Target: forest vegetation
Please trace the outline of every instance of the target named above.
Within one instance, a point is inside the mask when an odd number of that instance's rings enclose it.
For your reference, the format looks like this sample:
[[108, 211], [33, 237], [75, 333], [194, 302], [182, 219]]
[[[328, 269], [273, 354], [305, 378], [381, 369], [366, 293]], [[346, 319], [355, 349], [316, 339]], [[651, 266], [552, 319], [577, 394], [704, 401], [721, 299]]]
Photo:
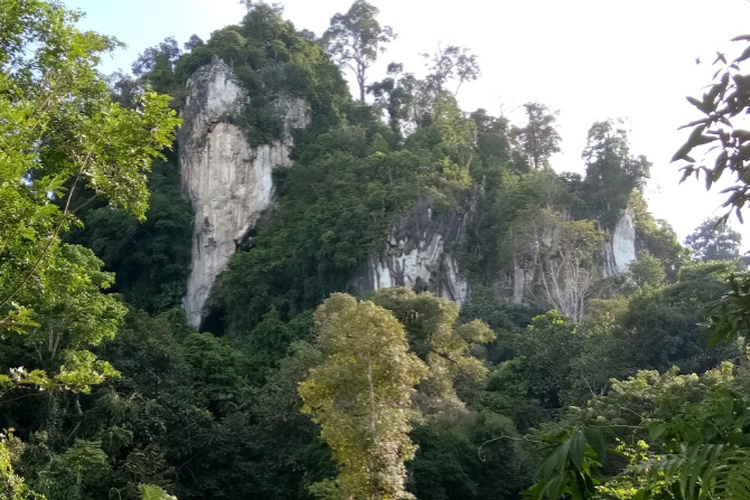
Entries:
[[[555, 172], [550, 160], [561, 149], [556, 112], [539, 102], [527, 102], [523, 124], [478, 110], [461, 110], [457, 96], [463, 84], [481, 77], [480, 63], [469, 48], [451, 45], [425, 56], [425, 73], [393, 62], [383, 75], [372, 69], [398, 35], [378, 21], [378, 8], [364, 0], [333, 16], [328, 30], [320, 37], [285, 20], [280, 5], [245, 0], [247, 15], [203, 40], [194, 35], [183, 47], [172, 37], [142, 53], [129, 74], [101, 75], [99, 59], [119, 45], [113, 38], [76, 28], [80, 14], [47, 0], [0, 0], [0, 498], [11, 500], [296, 500], [675, 499], [750, 499], [750, 369], [746, 338], [750, 330], [750, 275], [740, 253], [741, 237], [726, 224], [729, 212], [741, 218], [749, 199], [750, 132], [732, 126], [750, 109], [750, 76], [741, 71], [750, 49], [717, 58], [717, 76], [701, 98], [689, 97], [697, 117], [675, 158], [687, 179], [695, 174], [711, 184], [731, 176], [726, 217], [696, 222], [696, 231], [682, 244], [668, 222], [651, 216], [643, 192], [651, 163], [631, 149], [626, 129], [616, 120], [593, 123], [580, 159], [586, 175]], [[190, 271], [193, 209], [181, 193], [177, 135], [191, 75], [217, 57], [229, 65], [249, 98], [236, 121], [251, 146], [270, 144], [286, 132], [274, 102], [280, 94], [305, 100], [311, 124], [293, 132], [292, 166], [274, 170], [276, 201], [250, 247], [236, 252], [211, 295], [211, 319], [197, 329], [189, 325], [181, 305]], [[387, 288], [352, 296], [350, 281], [370, 256], [381, 251], [392, 223], [426, 199], [436, 214], [469, 213], [465, 234], [450, 247], [472, 289], [462, 306], [421, 289]], [[605, 273], [606, 246], [626, 212], [633, 220], [638, 258], [619, 274]], [[517, 269], [534, 269], [523, 295], [514, 297], [512, 275]], [[353, 98], [346, 78], [356, 81]]]

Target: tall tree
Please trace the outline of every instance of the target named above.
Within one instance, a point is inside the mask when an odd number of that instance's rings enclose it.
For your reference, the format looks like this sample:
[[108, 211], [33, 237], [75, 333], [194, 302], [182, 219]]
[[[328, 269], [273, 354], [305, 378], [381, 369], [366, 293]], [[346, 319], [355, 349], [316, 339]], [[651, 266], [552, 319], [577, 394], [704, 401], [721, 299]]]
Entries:
[[[38, 0], [17, 0], [0, 4], [0, 128], [0, 335], [6, 344], [22, 345], [15, 354], [3, 360], [1, 370], [10, 369], [10, 375], [0, 374], [2, 393], [28, 385], [42, 389], [33, 393], [51, 395], [62, 389], [86, 392], [116, 372], [105, 362], [98, 360], [88, 348], [112, 338], [125, 311], [116, 297], [102, 293], [113, 277], [100, 271], [101, 262], [87, 249], [60, 244], [60, 235], [77, 223], [76, 212], [98, 198], [113, 207], [123, 208], [143, 221], [148, 204], [146, 176], [153, 158], [170, 146], [179, 121], [168, 107], [169, 97], [146, 91], [137, 96], [135, 109], [126, 109], [113, 102], [104, 78], [96, 71], [102, 56], [119, 45], [114, 39], [75, 28], [81, 14], [65, 10], [61, 3]], [[31, 493], [12, 472], [4, 434], [0, 443], [0, 491], [5, 499], [44, 498]], [[16, 364], [33, 358], [33, 371]], [[23, 337], [9, 335], [21, 332]]]
[[694, 257], [699, 260], [707, 261], [712, 260], [734, 260], [739, 259], [740, 255], [739, 251], [742, 239], [741, 234], [731, 229], [724, 218], [720, 217], [714, 217], [706, 220], [697, 227], [694, 232], [686, 238], [685, 243], [693, 252]]
[[503, 117], [496, 117], [489, 115], [485, 109], [480, 108], [470, 114], [470, 118], [477, 124], [477, 134], [476, 149], [481, 159], [487, 161], [492, 158], [507, 163], [511, 159], [510, 140], [508, 134], [509, 124], [507, 119]]
[[557, 229], [554, 245], [547, 249], [547, 253], [544, 257], [539, 278], [545, 299], [549, 305], [570, 316], [575, 321], [580, 321], [585, 311], [592, 288], [598, 276], [597, 262], [595, 256], [604, 241], [604, 234], [596, 229], [594, 221], [588, 220], [562, 221]]
[[328, 50], [340, 64], [352, 70], [355, 74], [359, 88], [361, 101], [365, 101], [367, 75], [367, 71], [377, 59], [378, 52], [386, 50], [383, 46], [397, 37], [391, 28], [387, 26], [381, 26], [377, 19], [379, 11], [376, 7], [364, 0], [356, 0], [346, 14], [337, 13], [331, 20], [329, 29], [325, 32], [323, 38]]
[[546, 105], [536, 102], [529, 102], [524, 105], [527, 117], [527, 123], [523, 128], [518, 128], [514, 131], [520, 139], [521, 145], [523, 150], [535, 169], [539, 169], [548, 166], [549, 157], [553, 154], [560, 151], [559, 145], [561, 138], [555, 127], [557, 112], [550, 112]]
[[537, 299], [539, 305], [555, 309], [578, 322], [583, 316], [592, 287], [598, 276], [598, 265], [596, 256], [604, 239], [604, 234], [595, 228], [595, 221], [589, 220], [570, 221], [563, 215], [550, 209], [531, 209], [514, 221], [511, 231], [517, 268], [527, 273], [529, 280], [533, 279], [538, 286], [539, 292]]
[[470, 355], [470, 351], [495, 339], [495, 333], [484, 322], [476, 320], [457, 326], [459, 312], [458, 307], [454, 302], [438, 297], [426, 292], [418, 294], [406, 288], [386, 288], [372, 294], [368, 297], [376, 304], [389, 310], [404, 325], [411, 350], [426, 363], [429, 369], [428, 375], [419, 385], [413, 399], [417, 410], [425, 417], [438, 416], [445, 417], [452, 414], [460, 414], [466, 411], [464, 403], [459, 399], [454, 386], [455, 379], [460, 375], [466, 380], [483, 378], [488, 370], [480, 360]]
[[627, 206], [633, 191], [640, 188], [644, 179], [648, 177], [651, 164], [643, 155], [635, 157], [631, 154], [627, 133], [623, 128], [617, 128], [612, 120], [594, 123], [589, 130], [587, 144], [582, 155], [587, 167], [583, 188], [585, 197], [591, 216], [596, 218], [608, 229], [614, 227], [622, 212]]
[[388, 113], [390, 127], [397, 136], [402, 136], [401, 123], [409, 117], [408, 106], [413, 97], [404, 87], [399, 81], [399, 77], [403, 72], [403, 64], [397, 63], [389, 63], [387, 71], [387, 77], [381, 81], [374, 83], [368, 87], [368, 92], [374, 95], [376, 104], [378, 105]]
[[426, 377], [428, 369], [418, 357], [410, 352], [404, 328], [390, 312], [370, 302], [359, 302], [348, 294], [332, 294], [316, 311], [315, 318], [319, 328], [319, 343], [327, 357], [320, 366], [313, 369], [306, 380], [299, 385], [299, 392], [304, 402], [303, 411], [312, 415], [314, 421], [321, 425], [321, 435], [329, 443], [340, 469], [336, 481], [319, 483], [315, 489], [329, 498], [344, 498], [352, 500], [380, 500], [413, 498], [405, 489], [406, 471], [404, 462], [412, 459], [416, 450], [408, 435], [411, 429], [411, 397], [418, 382]]
[[521, 373], [528, 387], [529, 396], [538, 399], [544, 408], [559, 408], [568, 396], [576, 377], [575, 370], [581, 363], [580, 357], [584, 346], [584, 336], [578, 331], [574, 323], [554, 310], [543, 315], [537, 316], [515, 342], [516, 358], [510, 361], [515, 369]]
[[113, 102], [104, 80], [96, 69], [102, 55], [116, 47], [116, 41], [94, 33], [78, 31], [74, 25], [80, 15], [64, 10], [60, 5], [39, 0], [27, 0], [4, 5], [0, 22], [0, 112], [5, 118], [0, 125], [0, 228], [0, 331], [23, 328], [22, 317], [28, 318], [30, 304], [24, 304], [24, 298], [38, 304], [44, 301], [49, 288], [44, 286], [46, 279], [63, 269], [79, 274], [76, 279], [95, 281], [86, 271], [87, 266], [76, 267], [70, 257], [60, 250], [60, 235], [77, 222], [76, 212], [97, 198], [126, 210], [142, 220], [149, 204], [145, 173], [150, 170], [151, 160], [171, 143], [178, 121], [167, 105], [168, 97], [146, 92], [137, 97], [137, 109], [125, 109]]
[[468, 81], [475, 81], [478, 77], [480, 73], [480, 68], [477, 61], [476, 55], [470, 53], [467, 48], [453, 45], [445, 47], [440, 47], [438, 51], [432, 55], [423, 53], [423, 57], [430, 59], [431, 63], [429, 67], [430, 72], [426, 78], [428, 85], [433, 88], [437, 95], [445, 89], [445, 85], [449, 80], [458, 79], [458, 84], [454, 94], [458, 94], [461, 86]]

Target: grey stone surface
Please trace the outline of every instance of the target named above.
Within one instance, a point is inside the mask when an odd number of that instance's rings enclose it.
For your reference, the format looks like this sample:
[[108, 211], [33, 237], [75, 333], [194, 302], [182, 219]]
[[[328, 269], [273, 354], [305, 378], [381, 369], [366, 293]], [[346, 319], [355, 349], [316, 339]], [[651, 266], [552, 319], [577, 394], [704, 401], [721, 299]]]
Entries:
[[225, 269], [231, 256], [240, 245], [246, 244], [247, 236], [254, 228], [259, 218], [273, 204], [274, 192], [272, 170], [278, 166], [289, 166], [288, 156], [292, 146], [290, 130], [306, 126], [309, 121], [306, 103], [302, 99], [279, 97], [276, 101], [277, 110], [285, 119], [285, 133], [282, 139], [271, 144], [252, 147], [241, 129], [233, 123], [248, 101], [247, 95], [237, 81], [232, 69], [216, 57], [212, 63], [198, 70], [188, 81], [189, 95], [183, 115], [184, 123], [178, 138], [183, 193], [192, 204], [195, 214], [193, 237], [191, 270], [188, 282], [188, 290], [183, 302], [189, 323], [197, 328], [204, 316], [204, 308], [216, 278]]
[[357, 294], [389, 287], [403, 286], [418, 291], [428, 291], [436, 295], [456, 302], [459, 306], [466, 300], [469, 290], [469, 284], [460, 272], [457, 260], [449, 251], [452, 244], [457, 242], [463, 235], [474, 208], [474, 197], [463, 211], [451, 211], [435, 215], [432, 200], [421, 200], [408, 216], [397, 220], [392, 223], [383, 253], [371, 256], [352, 282], [352, 291]]

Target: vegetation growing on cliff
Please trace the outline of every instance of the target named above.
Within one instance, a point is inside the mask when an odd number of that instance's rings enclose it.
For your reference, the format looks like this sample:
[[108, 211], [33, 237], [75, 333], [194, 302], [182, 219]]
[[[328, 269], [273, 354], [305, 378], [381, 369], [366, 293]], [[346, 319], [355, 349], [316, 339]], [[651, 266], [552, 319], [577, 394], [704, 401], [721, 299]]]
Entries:
[[[707, 221], [688, 241], [694, 260], [668, 224], [650, 216], [641, 190], [651, 164], [631, 151], [626, 132], [613, 120], [592, 125], [582, 161], [586, 176], [553, 171], [553, 154], [559, 147], [555, 113], [539, 103], [527, 103], [527, 123], [513, 124], [482, 109], [466, 114], [451, 90], [479, 77], [479, 62], [466, 47], [448, 46], [431, 56], [423, 79], [392, 63], [386, 75], [373, 75], [372, 61], [394, 34], [377, 22], [377, 8], [362, 0], [335, 18], [323, 39], [293, 27], [278, 6], [251, 2], [241, 23], [215, 31], [207, 42], [193, 36], [182, 51], [174, 38], [146, 51], [134, 65], [132, 78], [121, 75], [106, 85], [94, 66], [115, 41], [75, 29], [76, 15], [43, 0], [18, 0], [0, 6], [0, 153], [0, 426], [0, 495], [15, 500], [188, 499], [361, 499], [620, 498], [747, 497], [747, 371], [748, 279], [737, 253], [738, 237]], [[187, 79], [216, 56], [230, 66], [250, 97], [240, 123], [254, 146], [277, 140], [285, 128], [273, 103], [284, 96], [302, 97], [309, 106], [311, 125], [294, 133], [293, 166], [274, 172], [277, 203], [258, 228], [251, 247], [235, 254], [213, 293], [210, 332], [195, 332], [179, 308], [190, 266], [191, 208], [180, 196], [178, 163], [169, 148], [178, 122], [170, 109], [184, 106]], [[428, 198], [435, 214], [464, 211], [469, 221], [461, 238], [450, 249], [472, 289], [463, 307], [425, 291], [393, 288], [350, 297], [352, 279], [370, 256], [381, 251], [392, 223]], [[745, 109], [738, 67], [731, 66], [696, 106], [706, 115], [677, 158], [702, 144], [719, 141], [727, 155], [703, 171], [714, 177], [743, 168], [746, 135], [715, 130], [719, 114]], [[639, 258], [617, 276], [603, 277], [605, 247], [625, 210], [632, 215]], [[357, 71], [360, 102], [352, 100], [335, 60]], [[729, 204], [740, 209], [745, 202], [742, 183]]]

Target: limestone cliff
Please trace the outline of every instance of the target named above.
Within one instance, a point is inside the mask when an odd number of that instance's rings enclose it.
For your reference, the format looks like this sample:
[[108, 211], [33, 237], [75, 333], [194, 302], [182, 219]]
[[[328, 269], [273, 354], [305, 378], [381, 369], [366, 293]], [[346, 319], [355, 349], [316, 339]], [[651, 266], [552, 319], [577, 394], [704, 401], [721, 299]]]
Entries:
[[[602, 277], [608, 277], [615, 276], [626, 271], [629, 264], [637, 258], [636, 235], [633, 211], [629, 206], [622, 214], [615, 227], [609, 235], [603, 246], [603, 264], [600, 270]], [[538, 249], [530, 248], [526, 255], [519, 255], [514, 258], [514, 264], [513, 268], [502, 282], [498, 284], [500, 288], [506, 290], [511, 294], [513, 302], [518, 303], [533, 302], [534, 287], [537, 280], [538, 264]]]
[[469, 291], [469, 283], [460, 273], [457, 260], [449, 251], [450, 246], [459, 240], [464, 233], [473, 209], [473, 201], [463, 211], [450, 211], [436, 215], [432, 200], [423, 200], [416, 205], [411, 214], [392, 223], [383, 252], [370, 257], [352, 282], [352, 292], [358, 294], [383, 288], [401, 286], [418, 291], [428, 291], [438, 296], [454, 301], [460, 306], [465, 300]]
[[612, 233], [610, 238], [605, 247], [604, 254], [604, 266], [603, 273], [605, 277], [615, 276], [627, 270], [628, 265], [637, 258], [636, 249], [636, 234], [633, 211], [629, 206], [620, 218]]
[[[352, 282], [351, 292], [356, 294], [388, 287], [402, 286], [419, 291], [429, 291], [437, 295], [454, 301], [461, 305], [467, 298], [470, 287], [466, 279], [460, 272], [457, 260], [449, 251], [450, 246], [458, 241], [463, 235], [473, 210], [473, 205], [464, 210], [448, 212], [435, 216], [432, 204], [428, 199], [416, 205], [410, 215], [393, 222], [383, 251], [370, 257]], [[604, 265], [601, 271], [604, 276], [613, 276], [625, 271], [627, 267], [636, 257], [635, 232], [632, 209], [624, 212], [604, 246]], [[537, 270], [536, 259], [528, 256], [514, 259], [514, 266], [504, 283], [498, 283], [499, 287], [509, 291], [514, 302], [522, 303], [532, 299]]]
[[295, 98], [279, 97], [275, 104], [278, 111], [285, 119], [285, 132], [281, 140], [252, 148], [241, 128], [233, 123], [248, 101], [248, 96], [237, 80], [231, 68], [216, 57], [211, 63], [198, 70], [188, 81], [188, 96], [183, 116], [185, 120], [178, 139], [183, 192], [192, 204], [195, 214], [192, 249], [192, 261], [187, 294], [183, 301], [189, 324], [198, 327], [204, 315], [204, 307], [216, 278], [226, 267], [231, 256], [240, 245], [247, 245], [259, 218], [272, 204], [274, 193], [272, 170], [277, 166], [290, 165], [288, 157], [292, 144], [290, 129], [306, 126], [309, 121], [306, 102]]

